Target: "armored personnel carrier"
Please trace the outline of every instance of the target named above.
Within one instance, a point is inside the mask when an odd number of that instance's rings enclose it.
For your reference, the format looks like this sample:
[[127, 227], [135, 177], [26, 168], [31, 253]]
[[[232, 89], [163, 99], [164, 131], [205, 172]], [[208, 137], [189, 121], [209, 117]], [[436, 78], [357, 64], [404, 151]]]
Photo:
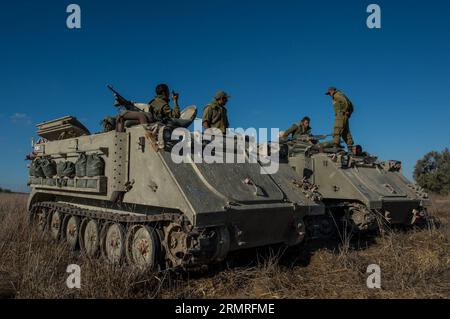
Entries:
[[181, 125], [186, 127], [195, 119], [196, 107], [189, 107], [182, 112], [181, 121], [170, 124], [155, 123], [128, 127], [122, 132], [111, 131], [92, 134], [79, 122], [71, 116], [39, 124], [38, 131], [41, 140], [34, 145], [33, 160], [30, 167], [29, 184], [32, 190], [28, 203], [31, 220], [41, 230], [56, 240], [65, 241], [72, 250], [81, 249], [82, 253], [92, 257], [102, 256], [111, 263], [126, 262], [141, 269], [157, 269], [200, 266], [223, 260], [229, 252], [247, 248], [275, 244], [297, 245], [305, 238], [305, 215], [323, 215], [326, 211], [314, 193], [304, 187], [296, 173], [286, 164], [281, 166], [277, 174], [269, 175], [260, 174], [260, 170], [265, 168], [258, 162], [232, 163], [175, 163], [170, 156], [174, 143], [170, 136], [174, 128]]
[[[332, 217], [347, 225], [353, 230], [359, 231], [373, 229], [383, 224], [392, 225], [417, 225], [426, 221], [426, 208], [429, 204], [428, 196], [421, 188], [411, 182], [402, 175], [401, 162], [392, 160], [381, 161], [367, 153], [363, 152], [361, 148], [357, 147], [350, 153], [339, 147], [322, 147], [327, 143], [317, 143], [326, 136], [305, 136], [296, 140], [285, 141], [285, 159], [300, 176], [316, 186], [323, 198], [323, 202], [331, 213]], [[324, 221], [326, 225], [332, 221]]]

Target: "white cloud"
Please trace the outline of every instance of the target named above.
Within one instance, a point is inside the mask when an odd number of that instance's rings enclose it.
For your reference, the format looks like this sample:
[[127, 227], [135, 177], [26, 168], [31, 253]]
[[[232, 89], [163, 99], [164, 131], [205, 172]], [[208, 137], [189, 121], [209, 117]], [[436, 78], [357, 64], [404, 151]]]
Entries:
[[24, 123], [28, 125], [32, 123], [31, 118], [31, 117], [24, 113], [14, 113], [14, 114], [10, 116], [10, 121], [11, 119], [12, 123], [18, 123], [16, 124], [23, 123]]

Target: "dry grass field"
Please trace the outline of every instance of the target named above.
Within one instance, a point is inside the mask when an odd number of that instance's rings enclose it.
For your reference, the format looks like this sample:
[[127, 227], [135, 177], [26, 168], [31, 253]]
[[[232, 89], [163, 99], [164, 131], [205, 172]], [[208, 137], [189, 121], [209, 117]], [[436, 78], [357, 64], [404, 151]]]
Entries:
[[[450, 198], [434, 197], [431, 213], [441, 219], [441, 228], [429, 230], [392, 231], [375, 238], [353, 238], [350, 243], [326, 244], [310, 243], [284, 251], [269, 249], [250, 250], [230, 257], [228, 261], [202, 273], [178, 273], [140, 274], [124, 266], [116, 267], [72, 253], [62, 244], [57, 244], [41, 237], [38, 231], [29, 226], [26, 211], [26, 196], [17, 194], [0, 194], [0, 274], [8, 273], [15, 285], [16, 298], [450, 298]], [[73, 263], [81, 266], [81, 289], [70, 290], [66, 286], [66, 267]], [[381, 266], [382, 289], [367, 289], [367, 266], [374, 263]]]

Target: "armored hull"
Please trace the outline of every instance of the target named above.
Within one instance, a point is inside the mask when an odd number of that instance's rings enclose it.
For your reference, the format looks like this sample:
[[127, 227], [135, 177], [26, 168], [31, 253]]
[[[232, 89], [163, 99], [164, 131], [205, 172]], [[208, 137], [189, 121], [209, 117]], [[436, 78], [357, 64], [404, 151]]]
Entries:
[[[191, 162], [175, 163], [171, 156], [171, 147], [167, 140], [167, 133], [170, 129], [160, 124], [132, 126], [122, 133], [113, 131], [97, 134], [91, 134], [77, 130], [70, 138], [58, 139], [54, 135], [64, 126], [64, 132], [68, 131], [67, 122], [71, 117], [39, 125], [53, 134], [52, 138], [35, 146], [36, 160], [43, 160], [58, 167], [76, 167], [76, 171], [68, 174], [62, 170], [42, 176], [33, 172], [30, 177], [31, 192], [28, 205], [31, 217], [41, 230], [57, 240], [65, 240], [72, 249], [80, 249], [89, 256], [103, 255], [109, 261], [115, 263], [127, 262], [140, 268], [151, 269], [198, 266], [220, 261], [226, 257], [229, 252], [246, 248], [283, 243], [291, 246], [300, 243], [305, 237], [304, 216], [324, 214], [324, 206], [306, 197], [292, 181], [299, 178], [288, 165], [282, 166], [278, 173], [271, 175], [261, 174], [262, 166], [257, 162], [213, 164]], [[77, 170], [87, 157], [87, 173]]]
[[426, 217], [426, 208], [429, 204], [428, 196], [422, 189], [409, 181], [401, 172], [401, 163], [397, 161], [380, 161], [376, 158], [367, 154], [359, 155], [354, 155], [339, 149], [332, 149], [324, 150], [318, 147], [302, 142], [297, 142], [287, 158], [289, 163], [299, 175], [307, 179], [316, 186], [323, 197], [323, 201], [327, 208], [336, 216], [359, 231], [374, 228], [381, 223], [392, 225], [411, 225], [418, 224], [424, 221]]

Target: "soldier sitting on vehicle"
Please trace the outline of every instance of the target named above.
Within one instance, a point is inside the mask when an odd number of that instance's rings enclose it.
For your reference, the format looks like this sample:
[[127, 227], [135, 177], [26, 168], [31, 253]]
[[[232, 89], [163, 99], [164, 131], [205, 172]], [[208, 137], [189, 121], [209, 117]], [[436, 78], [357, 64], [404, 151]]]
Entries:
[[287, 130], [280, 134], [280, 137], [285, 138], [286, 138], [290, 135], [292, 135], [292, 138], [295, 139], [305, 136], [310, 136], [313, 129], [309, 126], [310, 122], [310, 118], [306, 115], [299, 123], [295, 123]]
[[352, 147], [351, 151], [354, 156], [361, 157], [365, 157], [370, 156], [367, 152], [363, 152], [362, 146], [361, 145], [357, 145], [353, 147]]
[[179, 94], [172, 92], [172, 97], [174, 101], [174, 109], [172, 110], [169, 105], [170, 99], [169, 87], [165, 84], [159, 84], [156, 88], [156, 97], [147, 104], [128, 101], [114, 91], [116, 100], [115, 105], [125, 106], [126, 110], [118, 116], [116, 130], [120, 132], [124, 130], [125, 121], [133, 121], [132, 124], [149, 124], [155, 122], [164, 122], [171, 118], [180, 118], [180, 108], [178, 104], [178, 100]]

